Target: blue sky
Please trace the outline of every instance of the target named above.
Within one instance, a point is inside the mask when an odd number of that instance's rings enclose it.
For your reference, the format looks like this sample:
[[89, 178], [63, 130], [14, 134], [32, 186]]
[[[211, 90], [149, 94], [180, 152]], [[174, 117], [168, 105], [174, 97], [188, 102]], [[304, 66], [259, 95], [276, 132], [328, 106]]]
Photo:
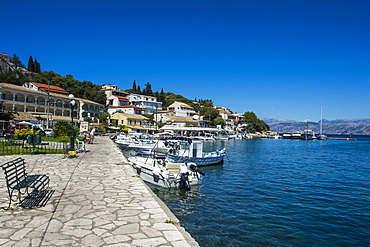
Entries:
[[9, 55], [17, 54], [26, 66], [30, 55], [39, 62], [43, 71], [53, 71], [62, 75], [70, 74], [80, 81], [87, 80], [99, 85], [106, 84], [118, 85], [122, 90], [131, 88], [134, 80], [143, 88], [146, 82], [150, 82], [154, 91], [163, 91], [182, 95], [190, 99], [212, 99], [215, 105], [225, 106], [238, 113], [253, 111], [257, 116], [283, 119], [319, 121], [322, 104], [324, 119], [361, 118], [370, 118], [370, 1], [318, 0], [303, 1], [291, 0], [220, 1], [184, 0], [162, 0], [152, 1], [146, 0], [68, 1], [19, 1], [2, 2], [2, 37], [0, 43], [0, 51]]

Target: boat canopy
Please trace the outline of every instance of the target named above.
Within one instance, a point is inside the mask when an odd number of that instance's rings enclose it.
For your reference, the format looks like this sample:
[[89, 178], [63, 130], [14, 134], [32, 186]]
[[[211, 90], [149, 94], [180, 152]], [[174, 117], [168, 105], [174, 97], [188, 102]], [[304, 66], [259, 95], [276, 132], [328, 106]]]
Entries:
[[158, 140], [177, 140], [186, 141], [190, 144], [192, 143], [192, 139], [187, 137], [162, 137]]

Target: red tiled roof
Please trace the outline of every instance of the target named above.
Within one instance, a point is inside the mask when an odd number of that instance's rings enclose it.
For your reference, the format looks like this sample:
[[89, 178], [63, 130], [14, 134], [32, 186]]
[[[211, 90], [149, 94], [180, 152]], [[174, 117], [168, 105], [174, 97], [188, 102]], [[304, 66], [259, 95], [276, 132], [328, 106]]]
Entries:
[[[65, 90], [57, 86], [50, 85], [50, 92], [65, 94], [67, 94], [69, 93]], [[34, 84], [39, 87], [39, 89], [46, 91], [48, 91], [49, 87], [49, 85], [45, 84], [37, 83], [35, 82], [31, 82]]]
[[121, 96], [113, 95], [118, 98], [119, 101], [122, 101], [129, 102], [129, 99], [125, 97]]

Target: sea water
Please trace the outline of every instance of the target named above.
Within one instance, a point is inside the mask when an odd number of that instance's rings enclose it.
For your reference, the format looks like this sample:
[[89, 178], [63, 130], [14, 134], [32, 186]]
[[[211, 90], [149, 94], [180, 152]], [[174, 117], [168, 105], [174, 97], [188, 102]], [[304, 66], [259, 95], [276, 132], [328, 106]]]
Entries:
[[192, 187], [191, 191], [169, 190], [152, 187], [153, 191], [161, 198], [178, 218], [181, 224], [201, 246], [365, 246], [370, 246], [370, 138], [361, 138], [355, 141], [349, 140], [304, 141], [300, 140], [268, 139], [235, 140], [211, 142], [206, 144], [207, 150], [225, 147], [228, 155], [223, 165], [198, 168], [206, 173], [200, 185]]

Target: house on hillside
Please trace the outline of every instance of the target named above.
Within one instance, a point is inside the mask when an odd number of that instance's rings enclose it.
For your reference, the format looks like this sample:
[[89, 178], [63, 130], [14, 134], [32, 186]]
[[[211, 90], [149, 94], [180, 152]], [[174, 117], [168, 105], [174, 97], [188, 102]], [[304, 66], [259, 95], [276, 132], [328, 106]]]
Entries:
[[129, 99], [127, 97], [115, 95], [110, 95], [112, 96], [107, 97], [106, 105], [109, 107], [118, 107], [130, 105]]
[[28, 88], [33, 89], [39, 91], [49, 93], [47, 92], [53, 93], [67, 95], [69, 95], [69, 93], [65, 90], [57, 86], [50, 85], [48, 84], [44, 84], [33, 82], [27, 82], [22, 85], [22, 86]]
[[163, 115], [162, 122], [166, 124], [164, 125], [169, 125], [180, 128], [181, 127], [185, 127], [186, 125], [191, 126], [195, 126], [193, 127], [199, 126], [199, 121], [194, 119], [191, 117], [174, 116], [170, 116], [166, 115], [164, 117]]
[[185, 103], [181, 102], [175, 102], [169, 106], [168, 107], [167, 109], [172, 112], [172, 113], [174, 116], [187, 117], [192, 117], [197, 114], [195, 110], [190, 106]]
[[139, 107], [132, 105], [125, 105], [123, 106], [108, 106], [108, 113], [111, 115], [117, 112], [132, 114], [142, 114], [146, 111], [145, 110]]
[[129, 94], [127, 97], [132, 105], [134, 105], [141, 108], [145, 110], [145, 113], [152, 114], [154, 114], [154, 112], [162, 110], [162, 102], [158, 102], [156, 97], [143, 95], [135, 94]]
[[234, 114], [230, 112], [230, 110], [225, 107], [219, 107], [217, 106], [214, 108], [218, 110], [221, 117], [225, 120], [226, 124], [227, 125], [223, 128], [228, 131], [233, 131], [237, 128], [241, 127], [241, 126], [243, 123], [243, 115], [241, 114]]
[[135, 114], [120, 113], [116, 112], [110, 116], [109, 124], [112, 126], [116, 126], [117, 127], [121, 125], [124, 125], [131, 129], [131, 131], [137, 132], [139, 133], [148, 134], [149, 131], [154, 129], [148, 123], [147, 118], [141, 115]]
[[[118, 89], [118, 86], [112, 85], [102, 85], [102, 89], [105, 93], [107, 97], [107, 105], [109, 109], [109, 113], [112, 114], [115, 112], [114, 109], [117, 111], [121, 110], [123, 111], [125, 110], [119, 108], [123, 106], [132, 105], [138, 107], [134, 110], [138, 111], [138, 109], [143, 109], [144, 111], [143, 113], [153, 114], [156, 111], [162, 110], [162, 102], [158, 102], [156, 97], [137, 94], [130, 94], [124, 91]], [[139, 113], [134, 113], [137, 114]]]
[[107, 85], [103, 85], [101, 90], [103, 90], [108, 98], [113, 95], [125, 97], [128, 97], [126, 96], [130, 94], [126, 92], [119, 89], [118, 86], [114, 85], [113, 85], [105, 84]]

